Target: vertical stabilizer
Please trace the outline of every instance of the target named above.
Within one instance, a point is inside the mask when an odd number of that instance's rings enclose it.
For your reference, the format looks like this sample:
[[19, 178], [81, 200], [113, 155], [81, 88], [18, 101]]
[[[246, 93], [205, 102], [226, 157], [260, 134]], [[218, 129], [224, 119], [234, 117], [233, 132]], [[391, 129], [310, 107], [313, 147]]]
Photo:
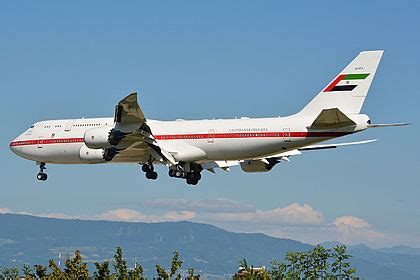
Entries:
[[306, 106], [298, 114], [307, 115], [316, 115], [320, 114], [322, 110], [336, 108], [346, 114], [359, 114], [375, 74], [383, 53], [382, 49], [375, 51], [366, 51], [360, 52], [358, 56], [340, 73]]

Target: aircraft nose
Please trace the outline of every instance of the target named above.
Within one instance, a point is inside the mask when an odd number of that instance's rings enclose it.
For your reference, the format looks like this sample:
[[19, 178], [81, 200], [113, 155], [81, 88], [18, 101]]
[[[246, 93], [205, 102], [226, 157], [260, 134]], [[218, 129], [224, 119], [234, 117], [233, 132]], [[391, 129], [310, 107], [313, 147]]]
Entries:
[[18, 138], [17, 138], [13, 140], [9, 145], [10, 150], [16, 154], [19, 155], [19, 153], [21, 149], [21, 147], [20, 147]]

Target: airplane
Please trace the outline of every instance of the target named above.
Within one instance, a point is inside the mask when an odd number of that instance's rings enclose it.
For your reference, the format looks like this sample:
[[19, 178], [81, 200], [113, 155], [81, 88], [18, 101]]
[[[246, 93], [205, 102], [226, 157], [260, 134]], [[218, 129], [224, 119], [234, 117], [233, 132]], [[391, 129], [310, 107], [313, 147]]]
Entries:
[[213, 173], [217, 167], [229, 172], [230, 167], [239, 165], [246, 172], [266, 172], [282, 161], [290, 161], [289, 157], [299, 155], [306, 151], [330, 149], [344, 146], [364, 144], [376, 141], [376, 139], [338, 144], [318, 144], [321, 142], [363, 131], [369, 128], [408, 125], [404, 123], [382, 124], [372, 124], [369, 116], [360, 112], [382, 56], [383, 50], [363, 51], [298, 113], [285, 117], [189, 120], [159, 121], [146, 118], [138, 103], [137, 93], [132, 93], [120, 101], [116, 106], [113, 118], [90, 118], [38, 121], [10, 143], [10, 149], [19, 156], [36, 162], [39, 166], [38, 180], [47, 181], [46, 164], [89, 164], [112, 163], [139, 163], [147, 179], [157, 180], [158, 175], [154, 168], [154, 164], [162, 164], [168, 168], [170, 177], [185, 179], [187, 184], [195, 185], [200, 181], [202, 171], [207, 170]]

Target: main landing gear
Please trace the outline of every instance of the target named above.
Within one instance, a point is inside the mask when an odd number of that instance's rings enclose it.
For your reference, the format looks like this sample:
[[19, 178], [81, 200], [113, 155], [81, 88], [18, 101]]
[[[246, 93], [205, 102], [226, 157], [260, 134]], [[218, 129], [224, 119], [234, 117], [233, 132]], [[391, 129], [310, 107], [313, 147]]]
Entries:
[[201, 175], [200, 173], [202, 169], [200, 165], [189, 165], [191, 166], [186, 165], [182, 166], [181, 165], [177, 165], [170, 168], [169, 171], [168, 175], [171, 177], [177, 178], [186, 179], [186, 183], [190, 185], [197, 185], [200, 179], [201, 179]]
[[38, 165], [40, 165], [40, 170], [38, 174], [37, 175], [37, 179], [41, 181], [46, 181], [48, 177], [46, 173], [44, 173], [45, 168], [46, 169], [45, 165], [47, 165], [43, 162], [42, 162]]
[[147, 179], [156, 180], [158, 177], [158, 173], [155, 171], [154, 170], [153, 164], [150, 162], [147, 164], [143, 164], [142, 167], [142, 171], [145, 172], [145, 175]]

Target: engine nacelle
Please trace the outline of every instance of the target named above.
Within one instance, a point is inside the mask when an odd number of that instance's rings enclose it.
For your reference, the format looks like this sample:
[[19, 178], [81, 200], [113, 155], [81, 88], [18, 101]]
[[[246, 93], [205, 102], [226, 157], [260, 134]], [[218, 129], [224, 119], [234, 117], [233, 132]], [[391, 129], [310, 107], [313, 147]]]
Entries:
[[277, 162], [270, 162], [269, 160], [269, 164], [263, 162], [259, 160], [245, 160], [244, 162], [240, 163], [241, 167], [244, 172], [252, 173], [259, 172], [267, 172], [271, 170]]
[[84, 141], [86, 146], [91, 149], [102, 149], [107, 148], [112, 146], [109, 140], [111, 132], [114, 129], [107, 127], [96, 127], [98, 128], [93, 128], [86, 131], [84, 135]]
[[80, 148], [79, 152], [79, 156], [80, 160], [84, 163], [103, 163], [105, 162], [104, 155], [104, 150], [102, 149], [91, 149], [89, 148], [85, 145], [84, 145]]

